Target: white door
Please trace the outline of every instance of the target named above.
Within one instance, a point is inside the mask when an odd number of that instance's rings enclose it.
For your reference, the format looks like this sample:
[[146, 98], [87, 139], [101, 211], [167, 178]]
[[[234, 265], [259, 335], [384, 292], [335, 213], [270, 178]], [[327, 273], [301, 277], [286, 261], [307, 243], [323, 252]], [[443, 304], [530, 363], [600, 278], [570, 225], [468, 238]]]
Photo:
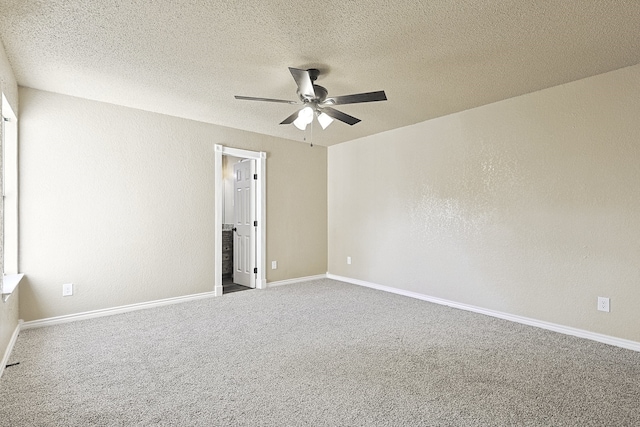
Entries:
[[233, 265], [234, 264], [233, 282], [240, 285], [255, 288], [255, 276], [254, 269], [256, 265], [256, 248], [255, 244], [256, 238], [255, 213], [256, 209], [255, 200], [256, 182], [254, 178], [255, 170], [255, 160], [247, 160], [234, 164], [234, 211], [235, 221]]

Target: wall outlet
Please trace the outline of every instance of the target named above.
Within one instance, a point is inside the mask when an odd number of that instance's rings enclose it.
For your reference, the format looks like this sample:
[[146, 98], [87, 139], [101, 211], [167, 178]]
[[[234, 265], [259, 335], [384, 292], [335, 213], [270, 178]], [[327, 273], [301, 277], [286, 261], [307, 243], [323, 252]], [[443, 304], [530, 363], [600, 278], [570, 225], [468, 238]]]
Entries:
[[610, 299], [605, 297], [598, 297], [597, 309], [600, 311], [609, 312], [610, 312]]
[[350, 256], [347, 256], [347, 260], [346, 260], [348, 265], [350, 265], [352, 262], [352, 260]]
[[62, 295], [63, 296], [72, 296], [73, 294], [73, 284], [71, 283], [67, 283], [69, 284], [63, 284]]
[[271, 267], [273, 271], [274, 270], [277, 269], [277, 261], [272, 261]]

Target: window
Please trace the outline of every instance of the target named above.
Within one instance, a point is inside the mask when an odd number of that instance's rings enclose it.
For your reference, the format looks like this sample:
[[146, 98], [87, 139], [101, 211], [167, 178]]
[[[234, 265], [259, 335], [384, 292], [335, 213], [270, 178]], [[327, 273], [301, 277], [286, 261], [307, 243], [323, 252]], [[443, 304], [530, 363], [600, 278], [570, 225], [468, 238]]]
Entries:
[[22, 277], [18, 272], [18, 137], [17, 118], [10, 105], [3, 94], [2, 95], [2, 195], [2, 252], [4, 269], [3, 274], [2, 293], [5, 300], [15, 288]]

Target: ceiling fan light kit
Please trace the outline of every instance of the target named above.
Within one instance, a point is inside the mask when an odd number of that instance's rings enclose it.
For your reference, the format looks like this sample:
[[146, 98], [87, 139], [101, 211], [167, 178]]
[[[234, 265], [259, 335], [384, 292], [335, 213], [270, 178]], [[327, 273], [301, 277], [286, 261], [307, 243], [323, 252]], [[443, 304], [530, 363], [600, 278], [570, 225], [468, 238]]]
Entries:
[[308, 106], [303, 107], [298, 113], [298, 118], [293, 121], [293, 124], [299, 129], [304, 131], [306, 128], [306, 126], [312, 122], [314, 117], [314, 112], [312, 108]]
[[335, 119], [352, 126], [361, 120], [333, 108], [330, 106], [380, 101], [387, 101], [385, 91], [379, 91], [332, 97], [328, 97], [328, 92], [325, 88], [314, 83], [317, 79], [320, 73], [318, 69], [311, 69], [305, 70], [288, 67], [297, 85], [297, 94], [300, 100], [299, 102], [279, 99], [251, 97], [247, 96], [234, 96], [239, 100], [244, 100], [303, 105], [303, 107], [286, 118], [279, 124], [293, 124], [297, 128], [304, 131], [309, 124], [316, 118], [324, 131]]
[[333, 121], [333, 119], [327, 114], [323, 112], [319, 114], [317, 118], [323, 130], [330, 125]]

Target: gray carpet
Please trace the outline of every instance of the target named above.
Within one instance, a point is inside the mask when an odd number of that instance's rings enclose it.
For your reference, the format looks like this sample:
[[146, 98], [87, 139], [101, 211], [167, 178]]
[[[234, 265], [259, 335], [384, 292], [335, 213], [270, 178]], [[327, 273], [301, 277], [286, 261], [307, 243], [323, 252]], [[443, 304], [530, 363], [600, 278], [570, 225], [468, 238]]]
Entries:
[[226, 296], [21, 332], [9, 362], [21, 364], [7, 368], [0, 382], [0, 426], [127, 426], [144, 425], [201, 426], [484, 426], [501, 425], [544, 426], [640, 426], [640, 353], [335, 281], [321, 280], [258, 291], [233, 293]]

